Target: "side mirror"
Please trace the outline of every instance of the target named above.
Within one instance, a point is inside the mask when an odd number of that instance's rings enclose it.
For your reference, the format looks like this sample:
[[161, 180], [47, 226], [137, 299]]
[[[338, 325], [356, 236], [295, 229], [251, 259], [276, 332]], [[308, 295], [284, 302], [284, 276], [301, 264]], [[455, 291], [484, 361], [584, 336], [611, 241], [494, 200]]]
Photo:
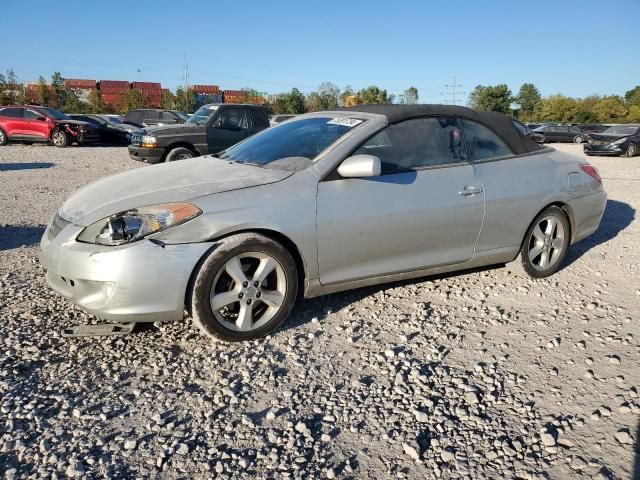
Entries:
[[381, 175], [381, 163], [378, 157], [371, 155], [355, 155], [344, 160], [338, 168], [339, 175], [345, 178], [375, 177]]

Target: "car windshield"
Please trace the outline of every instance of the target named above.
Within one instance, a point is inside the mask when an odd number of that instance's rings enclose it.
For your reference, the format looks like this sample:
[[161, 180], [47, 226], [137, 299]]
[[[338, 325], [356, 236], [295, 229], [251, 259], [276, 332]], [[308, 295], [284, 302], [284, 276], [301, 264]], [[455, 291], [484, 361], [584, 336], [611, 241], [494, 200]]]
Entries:
[[101, 118], [103, 118], [110, 123], [118, 125], [123, 124], [123, 120], [118, 117], [110, 116], [105, 116]]
[[297, 170], [308, 166], [324, 150], [354, 128], [364, 123], [365, 119], [341, 117], [337, 118], [327, 117], [311, 117], [289, 122], [270, 128], [226, 150], [220, 157], [225, 159], [262, 166], [281, 160], [287, 160], [271, 167], [288, 170]]
[[620, 125], [616, 125], [618, 126], [613, 126], [608, 128], [602, 132], [603, 134], [624, 135], [633, 135], [637, 133], [640, 127], [636, 126]]
[[199, 125], [204, 124], [207, 122], [211, 115], [215, 114], [219, 106], [211, 105], [206, 105], [201, 107], [192, 115], [188, 118], [187, 123]]
[[39, 107], [40, 110], [48, 116], [57, 120], [67, 120], [71, 118], [67, 116], [67, 115], [59, 111], [52, 108], [46, 107]]

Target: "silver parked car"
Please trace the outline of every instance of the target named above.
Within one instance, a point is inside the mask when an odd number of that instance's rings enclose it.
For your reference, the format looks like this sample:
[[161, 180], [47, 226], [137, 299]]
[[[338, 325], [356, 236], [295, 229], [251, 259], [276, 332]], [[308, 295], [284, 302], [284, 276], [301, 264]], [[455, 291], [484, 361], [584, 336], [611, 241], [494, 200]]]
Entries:
[[597, 170], [574, 156], [538, 145], [516, 129], [510, 118], [494, 112], [477, 112], [463, 107], [432, 105], [412, 106], [376, 105], [307, 114], [268, 129], [216, 155], [133, 170], [96, 181], [67, 199], [41, 238], [42, 259], [50, 286], [81, 308], [100, 317], [123, 322], [182, 320], [186, 309], [205, 334], [232, 341], [251, 339], [270, 333], [287, 318], [298, 296], [311, 297], [346, 289], [521, 259], [525, 271], [534, 278], [548, 277], [559, 269], [569, 246], [596, 231], [607, 201]]

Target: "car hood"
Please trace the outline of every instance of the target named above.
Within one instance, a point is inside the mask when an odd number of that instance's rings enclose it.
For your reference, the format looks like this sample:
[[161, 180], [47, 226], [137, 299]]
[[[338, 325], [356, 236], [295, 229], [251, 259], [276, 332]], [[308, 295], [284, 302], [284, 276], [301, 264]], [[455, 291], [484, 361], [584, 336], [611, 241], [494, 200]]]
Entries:
[[206, 131], [206, 125], [180, 124], [175, 124], [177, 125], [156, 126], [146, 127], [145, 130], [149, 135], [153, 135], [157, 137], [177, 135], [185, 135], [198, 133], [202, 133]]
[[63, 204], [60, 212], [62, 217], [78, 225], [87, 226], [101, 219], [116, 213], [143, 206], [165, 203], [189, 201], [197, 197], [263, 185], [280, 181], [290, 176], [293, 172], [270, 170], [250, 165], [231, 162], [207, 156], [192, 159], [143, 167], [104, 178], [91, 183], [74, 194]]
[[64, 125], [64, 124], [68, 125], [72, 125], [81, 126], [87, 128], [95, 128], [92, 124], [83, 121], [71, 119], [62, 119], [60, 120], [54, 120], [57, 124]]
[[607, 141], [612, 142], [619, 139], [627, 137], [632, 135], [609, 134], [597, 133], [593, 133], [589, 135], [592, 139], [602, 141]]

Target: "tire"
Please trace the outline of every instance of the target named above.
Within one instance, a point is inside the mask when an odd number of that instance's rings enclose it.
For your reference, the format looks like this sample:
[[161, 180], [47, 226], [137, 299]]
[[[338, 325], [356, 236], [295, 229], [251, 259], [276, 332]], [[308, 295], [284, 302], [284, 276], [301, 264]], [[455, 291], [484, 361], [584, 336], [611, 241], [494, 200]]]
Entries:
[[521, 248], [520, 259], [524, 270], [531, 278], [547, 278], [558, 271], [567, 252], [571, 236], [569, 221], [564, 211], [556, 206], [550, 206], [538, 215], [527, 231]]
[[628, 158], [630, 158], [634, 157], [637, 153], [637, 147], [635, 144], [631, 143], [630, 143], [627, 148], [624, 156]]
[[[195, 278], [190, 293], [190, 309], [193, 322], [203, 333], [211, 338], [233, 342], [257, 339], [274, 331], [286, 320], [296, 300], [298, 284], [298, 274], [294, 260], [283, 246], [270, 238], [254, 233], [243, 233], [224, 238], [196, 267]], [[214, 312], [214, 302], [217, 297], [218, 301]], [[266, 302], [267, 295], [271, 301]]]
[[5, 132], [1, 129], [0, 130], [0, 146], [2, 146], [7, 145], [8, 141], [8, 138]]
[[576, 135], [573, 140], [574, 143], [577, 144], [582, 144], [584, 142], [584, 138], [582, 136], [578, 135]]
[[165, 158], [165, 162], [168, 162], [192, 158], [195, 156], [194, 152], [187, 148], [183, 147], [172, 148], [168, 153]]
[[69, 137], [64, 131], [60, 130], [55, 130], [51, 136], [51, 140], [53, 145], [59, 148], [66, 148], [69, 144]]

